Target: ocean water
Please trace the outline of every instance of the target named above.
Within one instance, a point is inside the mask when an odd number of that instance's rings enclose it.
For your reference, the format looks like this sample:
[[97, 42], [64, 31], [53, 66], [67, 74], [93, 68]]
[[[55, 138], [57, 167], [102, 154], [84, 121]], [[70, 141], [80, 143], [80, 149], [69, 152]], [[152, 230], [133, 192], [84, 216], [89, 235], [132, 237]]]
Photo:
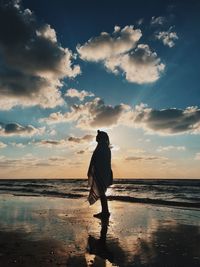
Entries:
[[[176, 206], [200, 208], [200, 180], [186, 179], [115, 179], [113, 184], [107, 191], [107, 195], [110, 200], [117, 200], [122, 201], [146, 203], [168, 205]], [[30, 179], [24, 180], [0, 180], [0, 194], [8, 194], [22, 196], [35, 196], [70, 198], [82, 198], [86, 200], [88, 195], [89, 190], [87, 180], [83, 179]]]

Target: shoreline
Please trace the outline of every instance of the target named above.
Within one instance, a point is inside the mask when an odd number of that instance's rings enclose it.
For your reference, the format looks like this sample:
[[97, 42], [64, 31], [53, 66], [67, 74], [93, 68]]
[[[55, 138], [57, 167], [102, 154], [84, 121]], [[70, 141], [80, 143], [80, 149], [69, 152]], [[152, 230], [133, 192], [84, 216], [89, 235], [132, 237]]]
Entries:
[[[198, 202], [195, 203], [187, 202], [171, 201], [159, 199], [142, 198], [138, 198], [126, 196], [107, 196], [108, 200], [111, 201], [118, 201], [130, 203], [143, 204], [155, 205], [162, 206], [178, 208], [188, 208], [200, 210], [200, 203]], [[16, 194], [12, 193], [14, 194], [1, 194], [4, 195], [9, 195], [17, 197], [37, 197], [55, 198], [62, 199], [81, 199], [87, 201], [87, 197], [83, 195], [79, 194], [70, 193], [66, 194], [57, 193], [47, 194], [43, 193], [39, 195], [37, 194], [20, 194]]]

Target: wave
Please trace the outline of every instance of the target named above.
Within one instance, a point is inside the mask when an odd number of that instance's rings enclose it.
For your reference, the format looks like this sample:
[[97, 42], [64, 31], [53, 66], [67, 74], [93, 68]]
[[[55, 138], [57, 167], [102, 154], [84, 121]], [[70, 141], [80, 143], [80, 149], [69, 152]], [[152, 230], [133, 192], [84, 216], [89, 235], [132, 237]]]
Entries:
[[[200, 208], [200, 180], [188, 180], [182, 179], [176, 180], [144, 179], [115, 179], [113, 185], [108, 193], [108, 199], [111, 200], [138, 203], [153, 204], [178, 207]], [[87, 199], [88, 192], [87, 179], [46, 179], [32, 180], [25, 179], [27, 180], [0, 180], [0, 194], [9, 194], [17, 196], [53, 197], [64, 198], [83, 198]]]
[[160, 205], [181, 207], [196, 208], [200, 208], [200, 203], [196, 202], [196, 203], [187, 202], [171, 201], [159, 199], [142, 198], [138, 198], [127, 196], [108, 196], [108, 199], [112, 201], [113, 200], [117, 201], [121, 201], [135, 203], [151, 204], [155, 204]]
[[[127, 196], [114, 196], [110, 195], [109, 197], [108, 195], [108, 200], [113, 201], [119, 201], [133, 203], [149, 204], [165, 206], [174, 207], [191, 208], [195, 208], [200, 209], [200, 203], [198, 202], [191, 203], [191, 202], [170, 201], [166, 200], [158, 199], [142, 198], [138, 198]], [[35, 192], [32, 190], [13, 190], [13, 192], [8, 192], [11, 194], [15, 196], [22, 196], [43, 197], [48, 197], [67, 198], [74, 199], [83, 198], [87, 199], [87, 196], [82, 194], [74, 193], [65, 193], [54, 191], [49, 191], [45, 190], [39, 193]]]

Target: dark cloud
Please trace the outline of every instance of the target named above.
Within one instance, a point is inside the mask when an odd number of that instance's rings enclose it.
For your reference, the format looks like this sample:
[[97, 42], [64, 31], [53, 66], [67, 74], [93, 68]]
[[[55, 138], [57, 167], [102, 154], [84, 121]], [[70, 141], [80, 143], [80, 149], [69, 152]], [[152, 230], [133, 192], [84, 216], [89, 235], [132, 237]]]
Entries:
[[22, 73], [22, 72], [16, 70], [5, 68], [1, 70], [0, 71], [0, 93], [2, 96], [13, 97], [11, 96], [20, 97], [34, 97], [34, 94], [37, 93], [43, 88], [50, 86], [49, 81], [44, 78], [37, 76]]
[[117, 123], [118, 120], [120, 116], [124, 110], [124, 106], [123, 104], [115, 105], [117, 106], [106, 105], [102, 99], [98, 99], [96, 102], [96, 105], [91, 105], [89, 108], [90, 113], [93, 115], [93, 119], [91, 120], [90, 125], [94, 127], [110, 126], [116, 123]]
[[17, 123], [10, 123], [6, 124], [4, 123], [0, 123], [0, 136], [9, 136], [14, 135], [31, 136], [37, 134], [42, 134], [44, 132], [44, 128], [35, 128], [35, 127], [31, 125], [23, 126]]
[[[122, 104], [116, 105], [117, 106], [106, 105], [103, 100], [99, 98], [95, 98], [95, 99], [82, 105], [74, 105], [71, 112], [72, 114], [76, 114], [77, 123], [78, 127], [82, 128], [107, 127], [111, 127], [117, 124], [120, 117], [125, 110], [126, 109], [126, 105]], [[67, 115], [70, 116], [70, 113]]]
[[42, 140], [40, 143], [44, 145], [50, 145], [55, 146], [53, 145], [57, 146], [55, 145], [60, 145], [61, 142], [56, 140]]
[[[58, 90], [61, 85], [60, 80], [64, 77], [74, 77], [81, 72], [79, 66], [72, 67], [72, 60], [73, 56], [71, 51], [66, 48], [64, 48], [58, 43], [55, 30], [47, 24], [39, 23], [33, 13], [28, 9], [23, 9], [19, 1], [6, 0], [8, 1], [0, 1], [0, 95], [4, 97], [4, 99], [9, 96], [9, 102], [3, 108], [9, 108], [18, 104], [27, 105], [40, 105], [44, 107], [52, 107], [61, 104], [61, 97]], [[19, 102], [15, 101], [19, 96], [23, 96], [24, 98], [21, 97]], [[52, 95], [53, 97], [48, 96], [48, 94]]]
[[71, 107], [71, 111], [67, 112], [63, 114], [59, 112], [50, 114], [49, 118], [44, 118], [40, 121], [44, 121], [51, 124], [52, 123], [67, 122], [76, 122], [77, 126], [81, 128], [86, 129], [96, 127], [111, 127], [115, 125], [117, 125], [118, 121], [123, 113], [130, 107], [128, 106], [123, 104], [115, 105], [117, 106], [106, 105], [103, 100], [99, 98], [96, 98], [92, 100], [83, 104], [78, 105], [74, 105]]
[[[103, 127], [110, 127], [122, 125], [125, 125], [129, 127], [142, 128], [146, 131], [156, 133], [162, 135], [169, 135], [187, 133], [200, 133], [200, 109], [197, 107], [188, 107], [184, 109], [171, 108], [158, 110], [151, 108], [144, 104], [137, 105], [133, 107], [123, 104], [113, 106], [105, 104], [103, 100], [97, 97], [92, 100], [83, 104], [72, 106], [70, 111], [65, 113], [58, 112], [50, 114], [50, 117], [41, 119], [47, 123], [74, 122], [77, 127], [85, 129], [93, 129]], [[72, 137], [70, 141], [79, 142], [80, 140]]]
[[84, 154], [86, 152], [83, 150], [79, 150], [81, 151], [77, 151], [77, 154]]
[[51, 148], [55, 147], [58, 148], [66, 148], [68, 145], [68, 143], [66, 139], [54, 140], [50, 140], [50, 139], [48, 140], [41, 140], [33, 142], [35, 144], [38, 146], [42, 147]]
[[184, 110], [174, 108], [158, 110], [151, 109], [147, 107], [143, 107], [136, 110], [134, 117], [134, 123], [139, 126], [141, 124], [145, 129], [152, 130], [159, 133], [164, 134], [178, 134], [188, 132], [194, 133], [199, 132], [200, 128], [200, 110], [196, 107], [189, 107]]
[[77, 144], [81, 144], [87, 142], [85, 143], [92, 141], [94, 137], [95, 136], [91, 135], [87, 134], [89, 135], [85, 135], [82, 137], [75, 137], [71, 136], [67, 139], [53, 140], [43, 140], [35, 141], [34, 143], [39, 146], [44, 147], [50, 148], [55, 147], [60, 148], [69, 147], [74, 145], [74, 143]]
[[92, 135], [86, 135], [82, 137], [74, 137], [72, 136], [68, 138], [68, 141], [76, 143], [88, 142], [93, 140], [94, 138], [94, 136]]

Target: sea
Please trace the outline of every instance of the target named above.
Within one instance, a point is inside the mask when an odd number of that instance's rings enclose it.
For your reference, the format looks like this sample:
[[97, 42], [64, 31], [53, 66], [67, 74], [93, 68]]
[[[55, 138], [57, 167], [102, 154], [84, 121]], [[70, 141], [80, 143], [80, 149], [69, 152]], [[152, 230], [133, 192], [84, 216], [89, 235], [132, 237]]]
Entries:
[[[192, 208], [200, 208], [200, 180], [194, 179], [115, 179], [113, 185], [109, 188], [106, 193], [109, 200], [124, 201], [128, 202], [145, 203]], [[7, 180], [0, 180], [0, 194], [19, 196], [49, 197], [66, 198], [81, 198], [87, 200], [89, 189], [87, 179], [13, 179]]]

